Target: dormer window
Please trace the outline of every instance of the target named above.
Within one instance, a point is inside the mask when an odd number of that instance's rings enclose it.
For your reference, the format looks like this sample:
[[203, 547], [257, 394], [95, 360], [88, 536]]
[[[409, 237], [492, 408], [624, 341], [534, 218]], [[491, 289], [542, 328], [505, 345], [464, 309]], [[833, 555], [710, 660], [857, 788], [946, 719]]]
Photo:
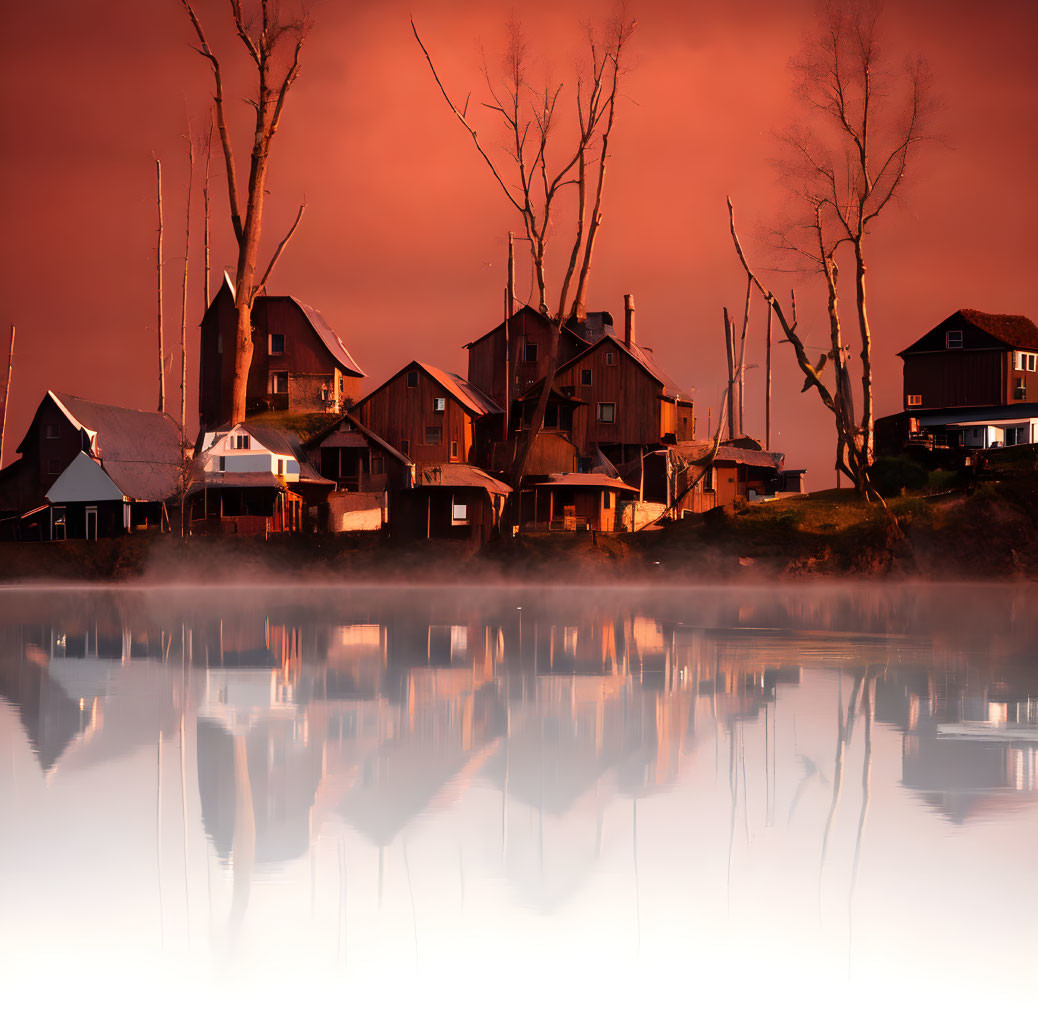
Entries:
[[285, 351], [285, 338], [284, 334], [277, 334], [273, 333], [269, 335], [269, 354], [272, 356], [283, 355]]
[[439, 397], [433, 399], [433, 407], [434, 413], [444, 413], [446, 401], [445, 398]]
[[963, 344], [963, 334], [961, 330], [950, 330], [946, 332], [946, 348], [953, 349], [962, 348]]

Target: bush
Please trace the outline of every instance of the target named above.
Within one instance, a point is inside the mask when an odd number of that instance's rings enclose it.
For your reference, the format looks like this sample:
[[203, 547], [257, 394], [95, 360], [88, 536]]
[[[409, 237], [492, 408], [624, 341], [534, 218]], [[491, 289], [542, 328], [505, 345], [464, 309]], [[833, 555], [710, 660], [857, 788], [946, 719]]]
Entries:
[[919, 490], [927, 484], [928, 472], [925, 467], [904, 456], [895, 457], [878, 457], [868, 471], [874, 488], [885, 498], [899, 494], [903, 490]]

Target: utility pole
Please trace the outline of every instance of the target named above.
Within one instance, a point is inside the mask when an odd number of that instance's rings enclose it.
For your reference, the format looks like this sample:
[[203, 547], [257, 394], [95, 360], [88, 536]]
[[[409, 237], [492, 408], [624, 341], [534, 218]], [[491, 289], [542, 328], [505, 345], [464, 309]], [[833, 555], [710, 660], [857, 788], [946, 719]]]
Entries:
[[765, 449], [770, 452], [771, 416], [772, 372], [771, 360], [772, 344], [771, 340], [773, 307], [769, 302], [769, 309], [766, 336], [766, 392], [765, 415]]
[[13, 361], [16, 330], [15, 326], [12, 322], [10, 333], [9, 360], [7, 378], [4, 389], [3, 411], [0, 415], [0, 468], [3, 464], [3, 458], [4, 438], [13, 372]]
[[729, 317], [727, 307], [724, 307], [723, 313], [727, 355], [728, 377], [727, 392], [728, 414], [727, 422], [729, 439], [734, 439], [735, 415], [733, 396], [735, 379], [734, 374], [734, 349], [733, 344], [734, 336], [732, 327]]

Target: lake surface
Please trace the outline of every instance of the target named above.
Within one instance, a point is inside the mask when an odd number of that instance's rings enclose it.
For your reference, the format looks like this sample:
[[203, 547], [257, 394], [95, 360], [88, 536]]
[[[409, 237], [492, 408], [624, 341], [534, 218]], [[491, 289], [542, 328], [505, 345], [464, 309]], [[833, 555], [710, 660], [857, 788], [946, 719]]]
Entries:
[[368, 1005], [676, 1004], [989, 1006], [1001, 998], [1032, 1006], [1038, 896], [1038, 593], [1027, 585], [862, 586], [823, 583], [753, 588], [239, 588], [0, 590], [0, 1004], [292, 1006], [302, 998]]

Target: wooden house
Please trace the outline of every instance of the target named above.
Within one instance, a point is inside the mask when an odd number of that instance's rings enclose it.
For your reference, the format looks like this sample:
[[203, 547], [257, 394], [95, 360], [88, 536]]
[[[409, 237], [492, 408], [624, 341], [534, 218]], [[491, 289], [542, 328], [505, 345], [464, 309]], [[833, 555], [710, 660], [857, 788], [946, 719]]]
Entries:
[[600, 473], [563, 473], [532, 479], [522, 490], [520, 500], [520, 529], [533, 532], [568, 531], [591, 531], [612, 532], [620, 529], [621, 499], [633, 500], [638, 494], [638, 490], [619, 479]]
[[[486, 394], [494, 403], [508, 405], [544, 376], [550, 353], [551, 323], [543, 313], [524, 305], [499, 326], [464, 346], [468, 351], [468, 382]], [[558, 362], [567, 361], [589, 345], [589, 334], [612, 329], [611, 317], [604, 313], [589, 314], [592, 325], [575, 323], [562, 327], [559, 339]]]
[[187, 515], [190, 533], [253, 536], [314, 530], [317, 522], [316, 511], [334, 487], [334, 482], [321, 477], [306, 459], [298, 438], [292, 433], [268, 427], [242, 423], [226, 429], [204, 433], [200, 440], [200, 450], [194, 461], [188, 492]]
[[[784, 454], [764, 451], [755, 440], [744, 437], [719, 446], [712, 459], [708, 459], [711, 444], [707, 442], [680, 443], [667, 449], [670, 461], [662, 461], [658, 455], [647, 458], [643, 486], [646, 497], [675, 504], [679, 512], [703, 512], [719, 506], [729, 506], [738, 498], [751, 500], [802, 493], [803, 470], [783, 470]], [[663, 486], [669, 480], [670, 488]]]
[[[254, 348], [247, 386], [247, 412], [282, 410], [298, 413], [340, 412], [359, 398], [361, 380], [365, 375], [333, 329], [316, 309], [291, 296], [260, 295], [255, 299], [252, 314]], [[199, 407], [201, 426], [208, 431], [228, 422], [231, 415], [236, 319], [233, 284], [225, 273], [223, 283], [203, 317], [201, 328]]]
[[933, 448], [984, 449], [1038, 442], [1038, 326], [1025, 316], [987, 314], [971, 309], [960, 309], [898, 354], [903, 360], [903, 411], [876, 420], [876, 447], [879, 454], [895, 454], [912, 445]]
[[658, 366], [650, 349], [638, 345], [635, 338], [634, 307], [630, 296], [626, 296], [627, 308], [624, 340], [608, 334], [577, 354], [558, 369], [556, 383], [561, 395], [569, 397], [572, 405], [572, 439], [584, 456], [590, 456], [597, 447], [615, 464], [636, 458], [648, 447], [670, 442], [688, 440], [694, 437], [693, 398]]
[[17, 449], [21, 456], [0, 473], [0, 538], [41, 540], [97, 537], [150, 528], [168, 528], [164, 503], [176, 493], [184, 456], [179, 426], [166, 414], [99, 403], [75, 396], [47, 391]]
[[480, 463], [487, 458], [495, 424], [499, 426], [502, 410], [486, 394], [458, 375], [419, 361], [412, 361], [358, 403], [352, 413], [368, 429], [416, 464]]
[[414, 488], [391, 496], [392, 535], [413, 538], [465, 540], [475, 546], [485, 543], [493, 536], [511, 490], [510, 486], [471, 464], [417, 465]]

